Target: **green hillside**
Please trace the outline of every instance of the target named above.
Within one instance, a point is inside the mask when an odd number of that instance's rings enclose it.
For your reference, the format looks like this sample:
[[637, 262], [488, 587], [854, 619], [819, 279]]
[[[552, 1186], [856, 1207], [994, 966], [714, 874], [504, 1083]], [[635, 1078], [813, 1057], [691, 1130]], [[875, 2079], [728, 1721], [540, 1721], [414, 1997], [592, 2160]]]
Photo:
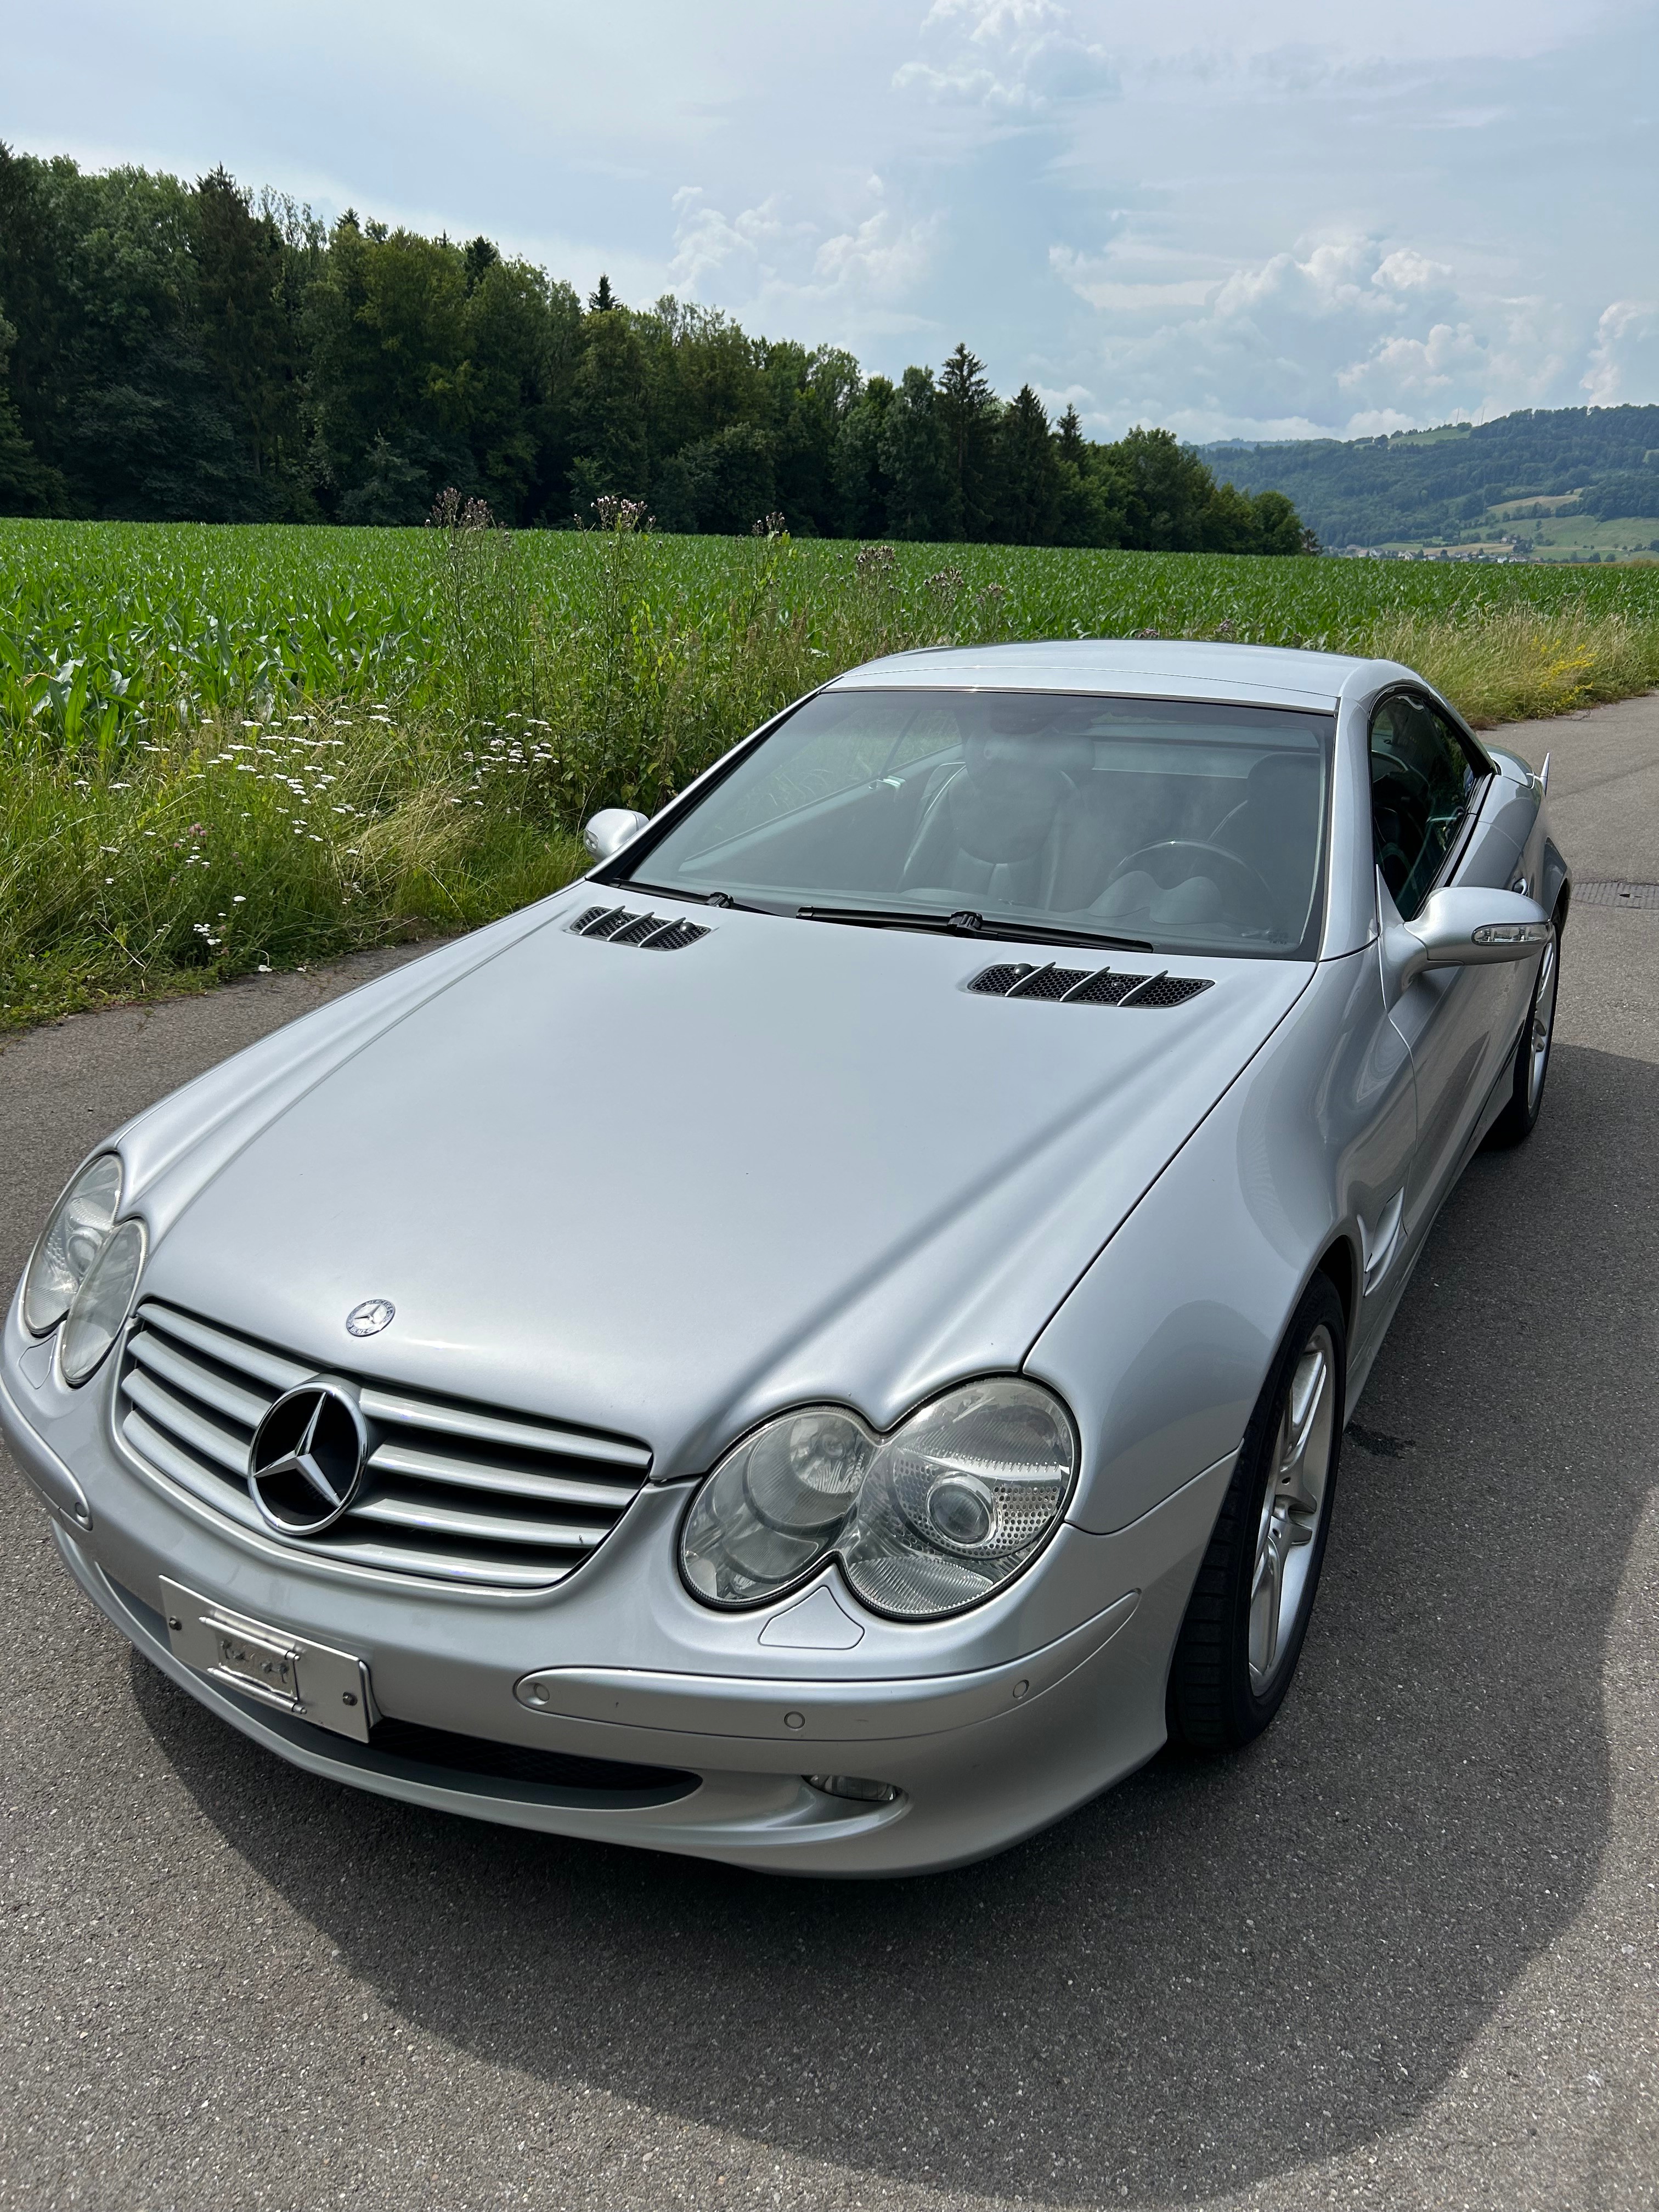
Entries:
[[1214, 472], [1249, 493], [1274, 489], [1285, 493], [1327, 547], [1498, 544], [1513, 538], [1516, 550], [1546, 558], [1659, 550], [1659, 405], [1518, 411], [1481, 425], [1459, 424], [1373, 439], [1214, 445], [1200, 449]]

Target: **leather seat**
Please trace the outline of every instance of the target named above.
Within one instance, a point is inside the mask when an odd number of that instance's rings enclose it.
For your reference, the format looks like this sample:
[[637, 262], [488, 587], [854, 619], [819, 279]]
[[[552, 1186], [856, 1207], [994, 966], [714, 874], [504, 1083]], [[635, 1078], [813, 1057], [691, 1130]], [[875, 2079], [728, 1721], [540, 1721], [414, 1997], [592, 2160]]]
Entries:
[[1035, 757], [1030, 743], [978, 733], [965, 741], [963, 763], [927, 801], [899, 878], [904, 890], [936, 891], [970, 907], [1044, 908], [1048, 902], [1066, 810], [1077, 799], [1076, 785], [1055, 760]]
[[[1306, 857], [1316, 848], [1321, 782], [1319, 759], [1311, 753], [1266, 754], [1253, 765], [1247, 780], [1244, 799], [1213, 829], [1208, 840], [1251, 866], [1274, 893], [1306, 898]], [[1285, 883], [1287, 866], [1295, 869], [1296, 881]]]

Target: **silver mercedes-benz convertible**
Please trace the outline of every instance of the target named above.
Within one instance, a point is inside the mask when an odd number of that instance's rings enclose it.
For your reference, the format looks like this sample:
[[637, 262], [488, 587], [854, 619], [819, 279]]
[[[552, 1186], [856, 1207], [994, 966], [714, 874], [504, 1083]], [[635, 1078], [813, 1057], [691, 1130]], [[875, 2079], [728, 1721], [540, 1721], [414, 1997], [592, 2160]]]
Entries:
[[1544, 1091], [1570, 874], [1548, 830], [1547, 775], [1484, 744], [1407, 667], [1308, 652], [1109, 641], [914, 653], [853, 670], [757, 731], [653, 819], [611, 809], [588, 825], [597, 867], [568, 890], [310, 1014], [135, 1119], [79, 1170], [46, 1225], [3, 1324], [0, 1418], [77, 1583], [139, 1650], [227, 1723], [312, 1771], [433, 1808], [799, 1874], [896, 1874], [972, 1860], [1049, 1823], [1176, 1740], [1223, 1752], [1269, 1724], [1298, 1665], [1328, 1538], [1341, 1436], [1438, 1208], [1475, 1146], [1526, 1137]]

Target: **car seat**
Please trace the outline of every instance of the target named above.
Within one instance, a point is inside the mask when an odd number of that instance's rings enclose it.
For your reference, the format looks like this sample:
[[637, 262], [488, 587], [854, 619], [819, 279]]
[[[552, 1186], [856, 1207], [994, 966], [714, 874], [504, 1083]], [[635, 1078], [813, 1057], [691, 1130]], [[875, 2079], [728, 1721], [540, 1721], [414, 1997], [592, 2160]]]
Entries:
[[904, 890], [933, 891], [979, 906], [1041, 908], [1046, 907], [1066, 808], [1076, 800], [1077, 786], [1061, 763], [1078, 751], [1076, 746], [1035, 746], [1029, 740], [1006, 738], [994, 732], [975, 733], [964, 741], [963, 763], [928, 799], [900, 874]]

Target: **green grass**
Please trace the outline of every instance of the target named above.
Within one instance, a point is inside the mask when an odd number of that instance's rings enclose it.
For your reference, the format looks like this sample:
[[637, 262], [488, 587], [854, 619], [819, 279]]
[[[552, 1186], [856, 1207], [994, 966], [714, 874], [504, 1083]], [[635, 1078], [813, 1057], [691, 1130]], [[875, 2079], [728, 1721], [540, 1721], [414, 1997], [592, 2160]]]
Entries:
[[1422, 669], [1478, 723], [1555, 712], [1659, 683], [1659, 569], [1503, 568], [1018, 550], [647, 538], [625, 530], [577, 535], [11, 523], [0, 521], [0, 1028], [116, 998], [176, 989], [417, 933], [468, 927], [556, 888], [580, 867], [580, 822], [604, 803], [654, 807], [763, 717], [840, 669], [882, 651], [943, 641], [1155, 633], [1385, 653]]

